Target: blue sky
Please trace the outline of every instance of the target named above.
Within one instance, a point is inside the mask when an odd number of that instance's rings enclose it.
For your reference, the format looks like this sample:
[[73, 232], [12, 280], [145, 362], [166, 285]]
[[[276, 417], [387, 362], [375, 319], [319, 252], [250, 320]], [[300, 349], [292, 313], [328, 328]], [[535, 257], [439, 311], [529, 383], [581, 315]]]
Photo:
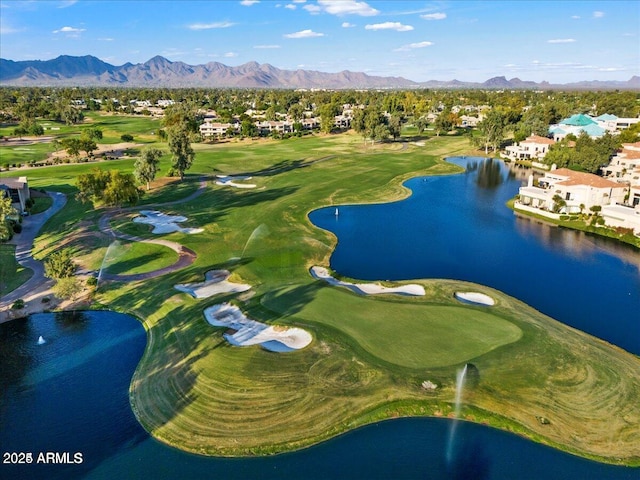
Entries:
[[640, 2], [634, 1], [551, 1], [461, 1], [255, 0], [172, 1], [154, 0], [70, 0], [10, 1], [0, 0], [0, 57], [13, 60], [46, 60], [62, 55], [93, 55], [114, 65], [144, 62], [156, 55], [194, 65], [216, 61], [233, 66], [252, 61], [271, 64], [282, 69], [306, 69], [333, 72], [345, 70], [360, 71], [373, 75], [400, 76], [416, 81], [443, 80], [483, 81], [494, 76], [561, 83], [583, 80], [626, 80], [640, 73]]

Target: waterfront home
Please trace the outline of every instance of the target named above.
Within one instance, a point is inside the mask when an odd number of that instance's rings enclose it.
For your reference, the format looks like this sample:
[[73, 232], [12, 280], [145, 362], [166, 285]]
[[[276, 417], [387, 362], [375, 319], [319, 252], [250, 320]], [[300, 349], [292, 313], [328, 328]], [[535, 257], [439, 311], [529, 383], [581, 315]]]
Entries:
[[30, 200], [30, 192], [28, 184], [27, 177], [22, 176], [18, 178], [0, 178], [0, 195], [5, 195], [10, 198], [12, 202], [12, 206], [16, 209], [18, 213], [23, 214], [26, 212], [26, 203], [29, 198]]
[[640, 186], [640, 142], [622, 144], [622, 149], [616, 153], [607, 166], [602, 168], [604, 176], [621, 183], [625, 183], [632, 186]]
[[632, 230], [634, 234], [640, 236], [640, 187], [635, 187], [630, 193], [631, 204], [636, 206], [624, 205], [606, 205], [602, 207], [601, 215], [606, 225], [612, 227], [626, 228]]
[[532, 135], [515, 145], [508, 146], [505, 150], [506, 155], [511, 161], [524, 160], [542, 160], [550, 148], [549, 147], [556, 142], [552, 139], [536, 135]]
[[573, 171], [566, 168], [556, 169], [552, 166], [552, 170], [539, 179], [537, 187], [533, 183], [533, 176], [529, 177], [528, 185], [519, 189], [519, 199], [516, 203], [516, 208], [539, 213], [550, 212], [558, 214], [569, 214], [587, 212], [594, 206], [601, 206], [619, 203], [623, 203], [628, 190], [627, 186], [601, 177], [593, 174]]

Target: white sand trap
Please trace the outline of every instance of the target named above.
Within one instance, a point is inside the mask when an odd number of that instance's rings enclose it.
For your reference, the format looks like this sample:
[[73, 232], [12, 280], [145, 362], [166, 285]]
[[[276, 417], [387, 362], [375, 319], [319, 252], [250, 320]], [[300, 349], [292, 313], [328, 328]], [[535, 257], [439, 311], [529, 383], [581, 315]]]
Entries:
[[218, 180], [215, 183], [222, 186], [229, 186], [237, 188], [242, 188], [247, 189], [256, 188], [256, 184], [244, 184], [234, 182], [236, 181], [242, 181], [251, 179], [251, 176], [235, 176], [235, 177], [224, 175], [217, 175]]
[[362, 295], [387, 294], [395, 294], [415, 296], [422, 296], [426, 294], [423, 286], [415, 284], [404, 285], [397, 287], [387, 287], [377, 284], [358, 283], [358, 284], [340, 281], [331, 276], [326, 268], [315, 266], [311, 268], [311, 275], [315, 278], [323, 280], [332, 285], [345, 287], [350, 289], [356, 293]]
[[186, 293], [195, 298], [206, 298], [223, 293], [237, 293], [244, 292], [250, 289], [251, 285], [234, 283], [226, 281], [230, 277], [230, 272], [226, 270], [211, 270], [205, 273], [205, 281], [200, 283], [182, 284], [178, 284], [173, 287], [178, 290]]
[[495, 303], [494, 299], [487, 295], [481, 293], [475, 292], [456, 292], [454, 295], [456, 299], [464, 303], [467, 303], [480, 305], [493, 306]]
[[247, 318], [238, 307], [225, 303], [212, 306], [204, 310], [205, 319], [213, 326], [230, 328], [237, 331], [233, 334], [225, 333], [224, 338], [233, 345], [240, 346], [260, 345], [261, 347], [274, 352], [284, 352], [302, 349], [311, 343], [312, 337], [310, 333], [300, 328], [279, 326], [270, 326]]
[[138, 223], [151, 224], [154, 228], [151, 233], [158, 234], [163, 234], [177, 232], [189, 234], [201, 233], [204, 229], [200, 228], [183, 228], [177, 224], [188, 220], [187, 217], [181, 216], [175, 216], [167, 215], [161, 212], [153, 210], [142, 210], [139, 212], [142, 216], [134, 217], [133, 222]]

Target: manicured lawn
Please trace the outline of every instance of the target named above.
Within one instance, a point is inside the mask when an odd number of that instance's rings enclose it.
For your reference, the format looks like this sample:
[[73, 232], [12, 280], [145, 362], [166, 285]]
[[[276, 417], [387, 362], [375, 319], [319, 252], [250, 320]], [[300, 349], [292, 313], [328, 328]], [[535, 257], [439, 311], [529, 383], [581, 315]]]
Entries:
[[0, 295], [4, 295], [14, 290], [19, 286], [30, 278], [32, 274], [31, 270], [23, 267], [16, 262], [15, 257], [15, 245], [5, 244], [0, 244]]
[[[428, 305], [413, 303], [398, 308], [398, 302], [384, 301], [372, 302], [362, 297], [332, 288], [323, 288], [294, 316], [305, 323], [310, 322], [331, 326], [347, 334], [369, 353], [387, 362], [411, 368], [432, 368], [463, 363], [501, 346], [518, 340], [523, 333], [516, 325], [491, 314], [490, 310], [457, 306]], [[263, 304], [271, 309], [285, 314], [296, 301], [298, 287], [288, 287], [265, 294]], [[443, 339], [456, 339], [444, 343]]]
[[110, 245], [105, 253], [104, 263], [105, 271], [111, 274], [127, 275], [145, 273], [169, 266], [176, 262], [178, 258], [178, 254], [169, 248], [159, 245], [147, 243], [132, 243], [116, 241]]
[[[448, 155], [465, 155], [471, 150], [465, 137], [442, 137], [427, 139], [424, 147], [393, 143], [366, 147], [359, 136], [346, 134], [273, 141], [235, 141], [216, 145], [198, 144], [188, 183], [168, 185], [145, 196], [144, 202], [175, 200], [196, 190], [199, 176], [210, 175], [204, 193], [188, 203], [150, 208], [187, 215], [189, 226], [205, 228], [203, 234], [168, 236], [198, 253], [192, 266], [145, 282], [104, 282], [96, 293], [97, 304], [139, 316], [148, 331], [148, 346], [131, 383], [130, 398], [136, 416], [151, 434], [162, 441], [191, 452], [228, 456], [273, 453], [309, 446], [366, 423], [404, 415], [451, 415], [455, 392], [456, 371], [466, 362], [474, 363], [481, 375], [478, 387], [466, 393], [462, 416], [527, 436], [577, 454], [616, 463], [640, 464], [639, 358], [554, 321], [514, 299], [484, 286], [443, 280], [417, 279], [428, 291], [424, 298], [366, 298], [323, 285], [309, 276], [310, 265], [327, 266], [336, 238], [310, 224], [307, 215], [312, 209], [328, 205], [396, 200], [410, 194], [400, 183], [414, 175], [455, 173], [460, 169], [441, 160]], [[35, 243], [40, 256], [65, 245], [77, 249], [76, 259], [87, 268], [99, 266], [112, 240], [97, 233], [97, 222], [103, 212], [73, 200], [75, 177], [93, 166], [71, 166], [33, 169], [34, 186], [58, 189], [69, 194], [68, 206], [48, 223]], [[211, 327], [202, 317], [205, 307], [231, 300], [251, 318], [271, 324], [295, 325], [308, 330], [315, 340], [301, 351], [275, 355], [257, 347], [235, 348], [222, 339], [223, 329]], [[197, 300], [172, 288], [178, 283], [201, 281], [205, 272], [214, 268], [230, 269], [233, 280], [253, 285], [250, 293]], [[131, 272], [159, 254], [137, 245], [119, 259], [121, 271]], [[452, 298], [456, 290], [485, 292], [497, 300], [492, 308], [462, 306]], [[212, 174], [249, 174], [258, 188], [243, 190], [214, 185]], [[131, 172], [133, 160], [106, 163]], [[425, 379], [435, 382], [439, 388], [429, 393], [420, 386]], [[540, 424], [539, 415], [550, 419], [552, 424]]]

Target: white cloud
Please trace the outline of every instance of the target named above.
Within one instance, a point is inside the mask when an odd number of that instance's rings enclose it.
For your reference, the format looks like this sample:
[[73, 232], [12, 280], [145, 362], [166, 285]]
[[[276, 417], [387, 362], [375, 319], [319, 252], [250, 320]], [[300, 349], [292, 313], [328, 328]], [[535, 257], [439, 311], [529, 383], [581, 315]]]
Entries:
[[576, 20], [582, 18], [578, 15], [573, 15], [569, 18]]
[[296, 5], [292, 4], [288, 4], [284, 6], [286, 7], [284, 8], [294, 10], [297, 8]]
[[351, 0], [318, 0], [318, 4], [321, 9], [330, 14], [339, 16], [353, 14], [363, 16], [374, 16], [380, 13], [377, 9], [371, 7], [366, 2]]
[[292, 0], [294, 4], [295, 3], [304, 3], [307, 1], [305, 0]]
[[63, 0], [65, 1], [61, 1], [58, 7], [59, 8], [66, 8], [71, 6], [75, 4], [79, 0]]
[[102, 37], [104, 38], [98, 38], [99, 41], [105, 41], [109, 42], [114, 41], [114, 38], [106, 37]]
[[251, 6], [255, 4], [259, 3], [259, 0], [242, 0], [240, 3], [241, 5], [246, 6]]
[[565, 39], [551, 39], [546, 42], [548, 43], [555, 44], [572, 43], [576, 42], [576, 40], [572, 38], [567, 38]]
[[306, 10], [313, 15], [318, 14], [323, 10], [317, 5], [311, 4], [307, 4], [309, 5], [304, 5], [302, 8]]
[[282, 47], [279, 45], [256, 45], [252, 48], [257, 49], [277, 49]]
[[357, 26], [348, 22], [343, 22], [341, 26], [344, 28], [351, 28]]
[[448, 18], [447, 17], [446, 13], [434, 13], [430, 14], [420, 15], [420, 17], [426, 20], [442, 20], [446, 18]]
[[322, 33], [315, 32], [309, 29], [308, 29], [297, 32], [283, 35], [286, 38], [294, 39], [303, 38], [308, 38], [319, 37], [326, 36], [324, 35], [326, 34]]
[[429, 41], [422, 41], [424, 42], [420, 42], [408, 44], [393, 50], [398, 52], [405, 51], [409, 51], [415, 49], [428, 47], [434, 45], [434, 43]]
[[54, 30], [52, 33], [56, 34], [59, 33], [65, 33], [69, 35], [67, 36], [77, 36], [82, 32], [86, 31], [86, 29], [80, 28], [76, 28], [68, 26], [65, 26], [58, 30]]
[[593, 14], [593, 18], [601, 18], [605, 16], [605, 13], [601, 11], [594, 11]]
[[224, 54], [224, 57], [229, 58], [237, 57], [238, 55], [238, 53], [234, 52], [228, 52]]
[[382, 30], [395, 30], [401, 32], [410, 31], [414, 29], [413, 26], [401, 24], [400, 22], [385, 22], [383, 23], [366, 25], [365, 28], [367, 30], [375, 30], [373, 31]]
[[191, 30], [197, 30], [195, 31], [201, 30], [214, 29], [227, 28], [236, 24], [234, 23], [225, 21], [225, 22], [202, 23], [198, 23], [192, 24], [187, 27]]

